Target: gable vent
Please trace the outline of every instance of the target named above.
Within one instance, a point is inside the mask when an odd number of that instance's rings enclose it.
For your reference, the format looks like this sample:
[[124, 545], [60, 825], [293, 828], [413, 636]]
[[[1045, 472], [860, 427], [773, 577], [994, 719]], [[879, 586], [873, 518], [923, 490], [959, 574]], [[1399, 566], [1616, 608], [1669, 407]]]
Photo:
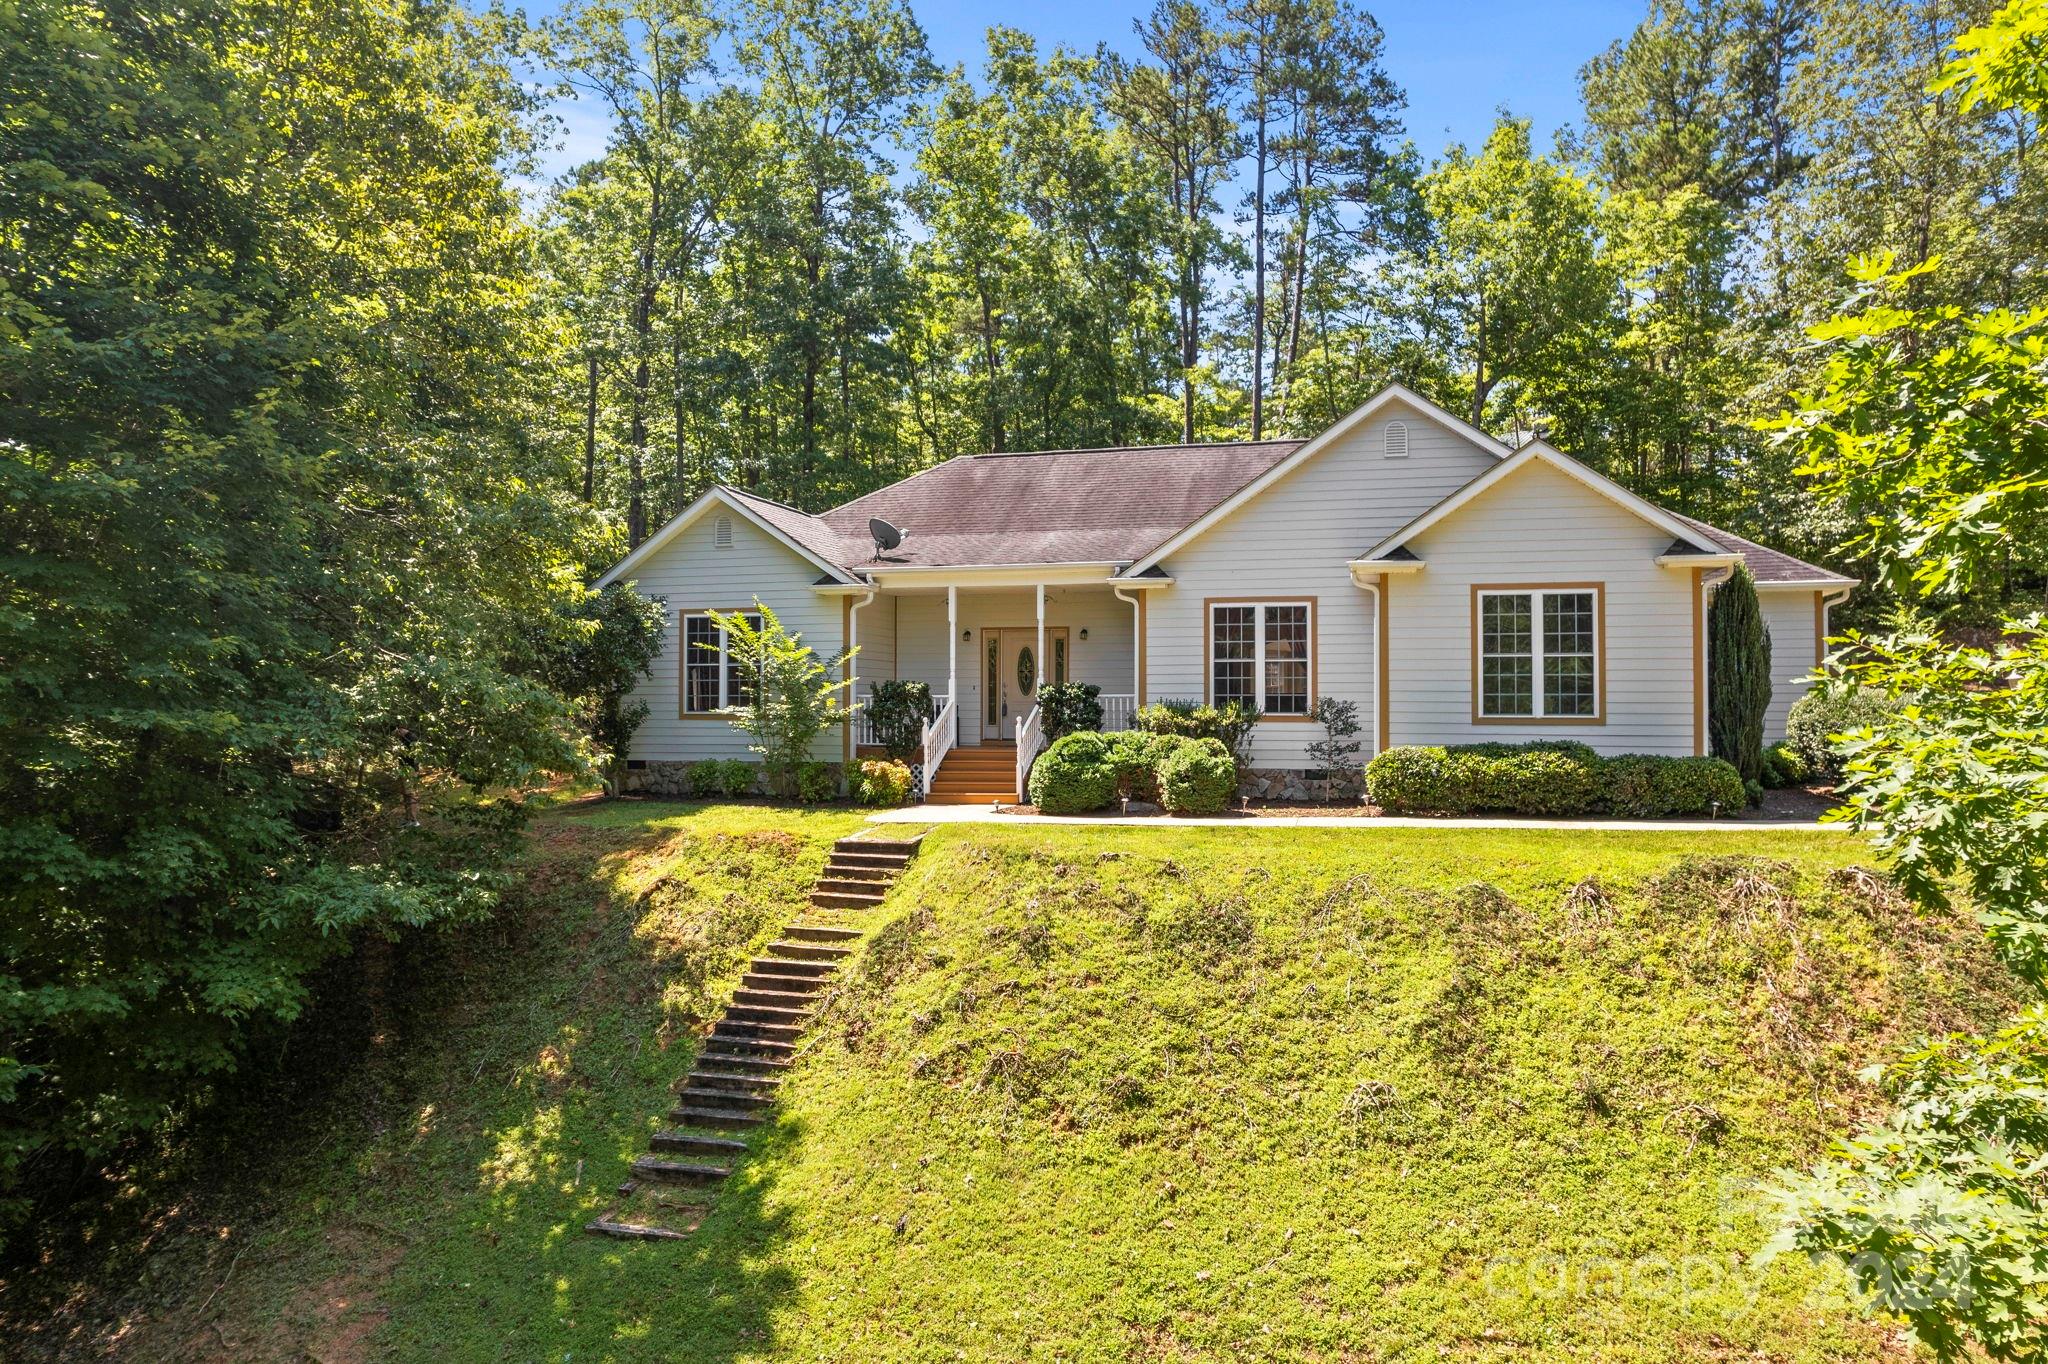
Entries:
[[724, 549], [733, 547], [733, 523], [729, 517], [722, 515], [716, 518], [714, 525], [714, 547]]
[[1400, 421], [1389, 421], [1383, 430], [1384, 456], [1388, 458], [1403, 458], [1409, 455], [1409, 435], [1407, 423]]

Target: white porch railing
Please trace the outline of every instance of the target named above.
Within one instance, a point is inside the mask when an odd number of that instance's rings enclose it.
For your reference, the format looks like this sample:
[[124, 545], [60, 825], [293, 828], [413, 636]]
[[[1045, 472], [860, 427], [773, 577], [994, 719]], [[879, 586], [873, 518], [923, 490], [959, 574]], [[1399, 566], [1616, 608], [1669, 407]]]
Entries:
[[1130, 694], [1102, 694], [1097, 698], [1103, 709], [1102, 732], [1111, 732], [1133, 728], [1136, 705], [1135, 696]]
[[1040, 707], [1034, 705], [1028, 713], [1016, 722], [1016, 763], [1015, 774], [1017, 797], [1021, 802], [1029, 799], [1027, 782], [1032, 762], [1043, 747]]
[[949, 696], [935, 719], [923, 729], [923, 787], [928, 791], [940, 765], [957, 740], [958, 723], [956, 705]]

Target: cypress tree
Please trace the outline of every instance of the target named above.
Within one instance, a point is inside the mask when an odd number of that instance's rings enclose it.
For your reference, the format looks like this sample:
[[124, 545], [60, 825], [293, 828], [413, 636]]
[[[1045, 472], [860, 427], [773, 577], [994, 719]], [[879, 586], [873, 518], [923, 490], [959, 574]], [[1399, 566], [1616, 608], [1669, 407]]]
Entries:
[[1737, 565], [1729, 579], [1718, 588], [1708, 619], [1709, 679], [1708, 716], [1711, 753], [1736, 766], [1746, 784], [1761, 780], [1764, 720], [1771, 695], [1771, 641], [1761, 613], [1752, 578], [1745, 567]]

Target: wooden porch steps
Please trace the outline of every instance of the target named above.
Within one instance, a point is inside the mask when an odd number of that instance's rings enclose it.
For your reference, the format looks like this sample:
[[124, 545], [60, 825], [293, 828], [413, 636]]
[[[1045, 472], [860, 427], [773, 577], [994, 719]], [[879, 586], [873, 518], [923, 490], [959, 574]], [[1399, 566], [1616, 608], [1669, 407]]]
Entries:
[[[683, 1240], [701, 1219], [706, 1204], [676, 1201], [685, 1190], [712, 1196], [749, 1149], [743, 1134], [770, 1121], [781, 1082], [793, 1064], [797, 1042], [831, 981], [863, 933], [859, 927], [826, 919], [798, 919], [748, 965], [739, 989], [706, 1038], [668, 1116], [671, 1126], [653, 1134], [650, 1154], [635, 1160], [630, 1178], [618, 1189], [622, 1202], [585, 1225], [589, 1233], [628, 1241]], [[856, 838], [839, 840], [811, 898], [817, 906], [859, 908], [877, 904], [917, 851], [918, 841]]]
[[957, 746], [949, 751], [929, 781], [926, 802], [932, 804], [969, 804], [1014, 803], [1020, 798], [1015, 783], [1016, 747], [1014, 743], [985, 742], [976, 746]]

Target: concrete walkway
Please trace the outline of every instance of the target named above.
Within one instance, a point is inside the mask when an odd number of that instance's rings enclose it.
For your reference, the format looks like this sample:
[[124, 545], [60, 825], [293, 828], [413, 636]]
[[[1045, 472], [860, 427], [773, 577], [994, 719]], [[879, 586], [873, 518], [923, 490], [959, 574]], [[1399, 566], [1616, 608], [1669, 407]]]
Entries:
[[926, 825], [972, 823], [1027, 828], [1062, 825], [1174, 828], [1230, 828], [1246, 830], [1301, 828], [1342, 828], [1366, 832], [1389, 829], [1516, 829], [1648, 832], [1750, 832], [1779, 830], [1848, 833], [1850, 826], [1802, 820], [1750, 818], [1714, 821], [1694, 820], [1561, 819], [1498, 817], [1454, 817], [1297, 815], [1279, 816], [1245, 815], [1179, 818], [1165, 815], [1107, 815], [1054, 816], [1007, 813], [990, 806], [944, 805], [914, 805], [880, 811], [869, 816], [869, 823]]

